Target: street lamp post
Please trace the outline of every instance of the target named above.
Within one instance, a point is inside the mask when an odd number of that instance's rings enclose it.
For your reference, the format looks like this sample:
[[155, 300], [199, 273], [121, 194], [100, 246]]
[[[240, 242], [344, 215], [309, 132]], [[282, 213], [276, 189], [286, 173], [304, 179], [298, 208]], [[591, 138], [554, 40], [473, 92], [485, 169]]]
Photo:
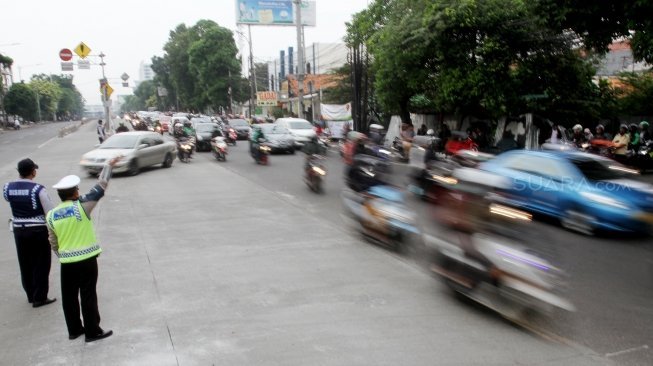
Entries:
[[301, 16], [301, 4], [302, 0], [292, 0], [296, 6], [296, 15], [297, 37], [298, 59], [297, 65], [298, 67], [298, 73], [297, 77], [298, 81], [298, 118], [303, 118], [303, 89], [304, 59], [303, 55], [304, 51], [303, 46], [303, 26]]

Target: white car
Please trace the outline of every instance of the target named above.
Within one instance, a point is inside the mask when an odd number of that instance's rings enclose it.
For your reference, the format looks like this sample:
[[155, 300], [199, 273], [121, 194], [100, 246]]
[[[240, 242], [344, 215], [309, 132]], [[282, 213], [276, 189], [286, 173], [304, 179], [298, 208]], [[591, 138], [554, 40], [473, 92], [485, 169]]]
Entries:
[[95, 149], [83, 155], [79, 165], [90, 175], [96, 175], [100, 173], [106, 162], [117, 156], [124, 156], [113, 169], [114, 172], [127, 172], [131, 175], [135, 175], [139, 173], [141, 168], [154, 165], [161, 164], [165, 168], [169, 168], [172, 164], [176, 156], [176, 144], [171, 141], [164, 141], [160, 134], [154, 132], [144, 131], [136, 131], [116, 134], [110, 137]]
[[280, 118], [275, 121], [275, 124], [280, 125], [284, 127], [289, 130], [297, 146], [300, 147], [305, 143], [311, 140], [311, 138], [316, 136], [315, 130], [313, 125], [308, 121], [304, 119], [296, 118]]

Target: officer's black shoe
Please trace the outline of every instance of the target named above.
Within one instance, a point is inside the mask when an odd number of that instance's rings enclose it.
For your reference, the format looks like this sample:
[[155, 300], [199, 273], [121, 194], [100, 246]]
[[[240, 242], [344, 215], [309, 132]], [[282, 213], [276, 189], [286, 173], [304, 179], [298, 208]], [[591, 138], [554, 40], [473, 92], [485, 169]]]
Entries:
[[85, 334], [85, 332], [83, 328], [82, 329], [80, 332], [73, 334], [69, 334], [69, 340], [74, 340]]
[[33, 308], [36, 308], [50, 304], [56, 301], [56, 298], [51, 299], [47, 298], [43, 301], [34, 301], [32, 304]]
[[113, 333], [112, 329], [107, 331], [103, 331], [99, 334], [95, 336], [92, 337], [86, 336], [85, 341], [87, 342], [91, 342], [103, 339], [108, 337], [112, 335]]

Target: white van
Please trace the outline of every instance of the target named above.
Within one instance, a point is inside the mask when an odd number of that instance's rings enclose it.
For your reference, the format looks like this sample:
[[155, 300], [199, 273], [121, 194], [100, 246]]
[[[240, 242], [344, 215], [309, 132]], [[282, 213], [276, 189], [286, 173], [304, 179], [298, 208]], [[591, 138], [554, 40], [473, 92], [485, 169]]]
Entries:
[[313, 125], [308, 121], [304, 119], [296, 118], [280, 118], [275, 121], [275, 123], [284, 127], [289, 130], [295, 141], [295, 144], [299, 147], [303, 146], [304, 143], [310, 141], [312, 137], [316, 136], [315, 130]]

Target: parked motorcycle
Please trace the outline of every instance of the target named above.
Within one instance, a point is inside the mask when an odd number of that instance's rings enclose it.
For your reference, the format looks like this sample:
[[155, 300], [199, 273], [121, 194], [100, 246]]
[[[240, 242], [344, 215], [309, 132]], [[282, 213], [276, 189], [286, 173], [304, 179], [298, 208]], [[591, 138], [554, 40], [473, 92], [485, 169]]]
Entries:
[[305, 182], [311, 190], [317, 193], [322, 192], [322, 182], [327, 173], [326, 167], [323, 163], [324, 157], [320, 155], [315, 155], [315, 154], [307, 157], [304, 180]]
[[187, 138], [181, 138], [177, 139], [177, 143], [178, 157], [180, 161], [185, 163], [189, 163], [191, 158], [195, 143], [193, 138]]
[[211, 139], [211, 150], [215, 158], [219, 161], [226, 161], [226, 157], [228, 153], [228, 146], [226, 142], [224, 137], [215, 137]]
[[379, 185], [362, 192], [356, 192], [348, 190], [343, 191], [342, 196], [343, 202], [349, 216], [359, 225], [364, 235], [394, 249], [399, 252], [417, 248], [421, 241], [420, 232], [416, 224], [415, 216], [405, 205], [403, 194], [394, 187], [383, 185]]

